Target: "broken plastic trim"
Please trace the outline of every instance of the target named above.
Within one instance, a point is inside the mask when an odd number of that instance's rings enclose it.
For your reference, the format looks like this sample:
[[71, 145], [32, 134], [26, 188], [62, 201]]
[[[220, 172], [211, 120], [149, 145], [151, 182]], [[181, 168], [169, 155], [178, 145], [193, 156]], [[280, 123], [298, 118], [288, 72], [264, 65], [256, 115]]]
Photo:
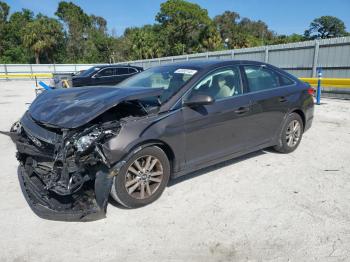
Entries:
[[90, 201], [82, 202], [86, 204], [85, 209], [71, 210], [61, 210], [55, 207], [57, 204], [48, 198], [44, 198], [39, 189], [30, 178], [21, 164], [18, 168], [18, 176], [21, 188], [27, 202], [35, 214], [44, 219], [60, 221], [80, 221], [84, 222], [98, 220], [106, 217], [106, 213], [109, 193], [111, 189], [113, 178], [108, 172], [100, 171], [96, 174], [95, 185], [94, 192], [95, 190], [95, 197]]

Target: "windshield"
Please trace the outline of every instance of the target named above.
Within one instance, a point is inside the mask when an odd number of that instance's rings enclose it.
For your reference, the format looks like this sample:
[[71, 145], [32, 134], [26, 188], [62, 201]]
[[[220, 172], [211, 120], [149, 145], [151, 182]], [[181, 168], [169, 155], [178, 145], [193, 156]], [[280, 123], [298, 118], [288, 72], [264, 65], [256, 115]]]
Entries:
[[164, 90], [163, 94], [159, 99], [161, 103], [163, 103], [171, 98], [175, 94], [179, 91], [181, 87], [191, 79], [198, 71], [194, 69], [184, 68], [178, 65], [174, 66], [162, 66], [151, 68], [147, 70], [135, 75], [132, 77], [125, 80], [117, 85], [117, 87], [122, 88], [140, 87], [155, 88], [163, 88]]
[[92, 67], [84, 71], [77, 75], [79, 76], [84, 77], [88, 76], [94, 72], [96, 72], [101, 68], [97, 67]]

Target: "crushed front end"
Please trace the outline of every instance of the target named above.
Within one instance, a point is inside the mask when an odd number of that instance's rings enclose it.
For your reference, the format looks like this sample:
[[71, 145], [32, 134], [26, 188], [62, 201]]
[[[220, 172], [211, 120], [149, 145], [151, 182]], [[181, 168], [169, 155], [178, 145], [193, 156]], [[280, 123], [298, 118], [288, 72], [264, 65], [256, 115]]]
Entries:
[[109, 194], [113, 181], [113, 170], [103, 152], [102, 146], [105, 141], [112, 137], [117, 135], [120, 129], [120, 123], [116, 121], [109, 121], [101, 123], [92, 123], [87, 126], [75, 129], [62, 129], [52, 126], [48, 126], [37, 122], [26, 112], [20, 121], [13, 125], [9, 134], [17, 148], [17, 157], [19, 161], [18, 174], [22, 190], [29, 205], [38, 216], [46, 219], [68, 221], [90, 221], [105, 217]]

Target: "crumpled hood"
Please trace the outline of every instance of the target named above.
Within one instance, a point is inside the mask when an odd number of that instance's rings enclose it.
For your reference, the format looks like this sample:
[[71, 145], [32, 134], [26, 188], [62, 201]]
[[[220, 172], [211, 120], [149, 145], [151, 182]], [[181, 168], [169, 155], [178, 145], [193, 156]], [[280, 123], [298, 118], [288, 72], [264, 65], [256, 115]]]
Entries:
[[89, 87], [62, 89], [55, 90], [44, 92], [34, 100], [29, 109], [29, 113], [33, 119], [39, 122], [63, 128], [76, 128], [89, 122], [109, 109], [124, 101], [132, 100], [161, 95], [164, 89], [160, 88], [126, 88], [106, 87], [102, 86], [100, 87]]

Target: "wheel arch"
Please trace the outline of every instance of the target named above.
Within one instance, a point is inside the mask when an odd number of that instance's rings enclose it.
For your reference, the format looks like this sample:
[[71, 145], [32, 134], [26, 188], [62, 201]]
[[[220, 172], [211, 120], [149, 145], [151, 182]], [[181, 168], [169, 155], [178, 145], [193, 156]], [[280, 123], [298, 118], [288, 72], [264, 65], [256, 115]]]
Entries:
[[151, 140], [147, 140], [137, 143], [139, 144], [134, 145], [130, 151], [130, 152], [134, 152], [134, 153], [144, 148], [152, 146], [156, 146], [160, 148], [166, 155], [168, 159], [170, 164], [170, 168], [171, 172], [173, 172], [175, 167], [175, 154], [173, 150], [169, 144], [161, 140], [155, 139], [149, 139]]
[[297, 114], [301, 117], [303, 124], [303, 130], [305, 129], [306, 119], [304, 112], [300, 109], [293, 109], [292, 111], [291, 109], [290, 115], [291, 113], [295, 113]]

